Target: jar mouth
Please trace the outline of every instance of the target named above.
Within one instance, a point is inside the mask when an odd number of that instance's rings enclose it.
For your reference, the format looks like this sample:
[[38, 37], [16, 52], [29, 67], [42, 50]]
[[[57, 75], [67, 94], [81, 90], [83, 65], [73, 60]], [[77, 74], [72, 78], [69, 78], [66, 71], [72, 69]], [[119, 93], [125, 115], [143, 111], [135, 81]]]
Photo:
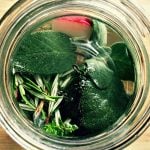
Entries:
[[[105, 149], [118, 148], [122, 148], [129, 144], [144, 132], [144, 130], [148, 127], [149, 111], [149, 102], [148, 98], [149, 94], [149, 78], [148, 80], [149, 72], [149, 55], [147, 51], [148, 49], [147, 43], [145, 43], [145, 39], [148, 38], [148, 31], [144, 24], [145, 20], [141, 22], [138, 17], [133, 17], [132, 10], [129, 6], [132, 4], [130, 3], [121, 4], [116, 2], [102, 2], [100, 3], [95, 1], [91, 4], [87, 1], [83, 2], [73, 0], [75, 1], [57, 2], [50, 2], [46, 1], [42, 3], [36, 2], [35, 3], [29, 2], [24, 2], [22, 5], [22, 9], [13, 19], [14, 21], [10, 22], [5, 28], [4, 27], [8, 22], [9, 16], [5, 17], [5, 21], [4, 19], [1, 26], [4, 29], [0, 46], [1, 44], [1, 57], [0, 61], [1, 79], [1, 94], [0, 96], [2, 100], [0, 107], [2, 115], [1, 119], [3, 127], [8, 129], [9, 134], [17, 140], [23, 145], [21, 146], [37, 149], [39, 148], [44, 149], [48, 149], [48, 146], [55, 149], [68, 148], [73, 148], [80, 147], [84, 149], [90, 149], [88, 144], [90, 144], [92, 149], [98, 148]], [[63, 16], [70, 16], [73, 15], [80, 15], [98, 19], [110, 26], [120, 34], [127, 44], [130, 50], [135, 66], [136, 81], [134, 102], [131, 105], [131, 106], [123, 116], [115, 123], [111, 129], [98, 135], [90, 137], [78, 138], [74, 138], [70, 137], [62, 138], [50, 137], [42, 134], [37, 128], [33, 127], [31, 123], [28, 122], [22, 114], [21, 114], [12, 97], [10, 86], [11, 82], [10, 63], [10, 58], [12, 57], [14, 48], [24, 35], [26, 33], [30, 32], [37, 26], [48, 20]], [[12, 11], [10, 15], [11, 17], [18, 9]], [[140, 30], [142, 25], [143, 31]], [[113, 9], [113, 13], [109, 12]], [[134, 28], [137, 27], [137, 30]]]

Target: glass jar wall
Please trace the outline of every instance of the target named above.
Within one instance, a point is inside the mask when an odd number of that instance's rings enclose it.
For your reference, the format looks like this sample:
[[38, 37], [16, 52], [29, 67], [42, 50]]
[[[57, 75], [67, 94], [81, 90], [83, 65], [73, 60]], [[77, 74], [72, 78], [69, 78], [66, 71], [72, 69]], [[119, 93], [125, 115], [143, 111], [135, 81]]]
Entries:
[[[49, 1], [19, 2], [2, 18], [1, 25], [1, 39], [0, 43], [1, 47], [1, 57], [0, 61], [1, 79], [1, 102], [0, 106], [1, 112], [1, 118], [4, 128], [6, 128], [11, 136], [18, 142], [27, 149], [68, 149], [72, 148], [87, 149], [102, 149], [123, 148], [137, 138], [149, 125], [148, 119], [149, 119], [149, 78], [149, 47], [150, 43], [149, 41], [150, 37], [149, 32], [149, 22], [145, 15], [143, 15], [139, 8], [129, 1], [95, 1], [79, 1], [74, 0], [70, 1]], [[108, 25], [112, 29], [116, 31], [126, 43], [130, 51], [135, 67], [135, 81], [134, 100], [130, 107], [115, 125], [109, 130], [95, 136], [74, 138], [69, 137], [61, 138], [44, 135], [39, 129], [34, 127], [22, 114], [12, 96], [11, 89], [11, 73], [10, 69], [11, 63], [11, 58], [18, 43], [25, 35], [41, 25], [45, 22], [52, 19], [63, 16], [71, 16], [69, 15], [82, 16], [86, 16], [100, 21]]]

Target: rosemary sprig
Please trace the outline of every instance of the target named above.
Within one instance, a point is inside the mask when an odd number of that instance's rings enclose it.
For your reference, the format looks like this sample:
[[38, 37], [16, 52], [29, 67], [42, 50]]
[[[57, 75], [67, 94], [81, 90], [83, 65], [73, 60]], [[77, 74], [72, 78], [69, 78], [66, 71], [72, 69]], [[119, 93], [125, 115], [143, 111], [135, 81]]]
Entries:
[[48, 133], [50, 134], [61, 135], [61, 136], [66, 135], [71, 133], [78, 128], [76, 125], [71, 125], [70, 120], [71, 122], [71, 119], [67, 119], [67, 120], [63, 122], [61, 118], [61, 115], [59, 109], [59, 105], [60, 107], [62, 100], [63, 102], [63, 95], [58, 95], [59, 91], [59, 88], [64, 89], [70, 82], [72, 78], [71, 75], [72, 71], [70, 71], [63, 74], [57, 74], [52, 83], [50, 76], [49, 78], [43, 77], [39, 75], [35, 75], [31, 77], [31, 76], [19, 74], [14, 74], [15, 88], [15, 90], [18, 90], [20, 97], [16, 97], [19, 101], [19, 105], [22, 110], [33, 113], [33, 120], [32, 120], [34, 125], [42, 128]]
[[[52, 96], [56, 96], [58, 92], [59, 79], [59, 75], [56, 75], [56, 76], [53, 82], [51, 90], [51, 94]], [[53, 108], [55, 103], [53, 102], [49, 102], [48, 111], [48, 116], [46, 120], [46, 123], [48, 123], [51, 115], [54, 110]]]

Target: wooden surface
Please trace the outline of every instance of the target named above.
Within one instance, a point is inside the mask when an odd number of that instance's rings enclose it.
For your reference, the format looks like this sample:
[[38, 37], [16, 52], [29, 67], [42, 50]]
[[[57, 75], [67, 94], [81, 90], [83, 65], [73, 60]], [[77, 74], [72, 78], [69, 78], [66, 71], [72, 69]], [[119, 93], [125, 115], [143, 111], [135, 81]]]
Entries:
[[[124, 150], [150, 150], [150, 126], [149, 129], [139, 138], [129, 146]], [[23, 148], [22, 148], [12, 140], [6, 132], [0, 127], [0, 150], [23, 150]], [[4, 13], [13, 3], [17, 1], [18, 0], [0, 0], [0, 19], [1, 17]], [[150, 8], [150, 1], [148, 0], [138, 0], [148, 11]]]

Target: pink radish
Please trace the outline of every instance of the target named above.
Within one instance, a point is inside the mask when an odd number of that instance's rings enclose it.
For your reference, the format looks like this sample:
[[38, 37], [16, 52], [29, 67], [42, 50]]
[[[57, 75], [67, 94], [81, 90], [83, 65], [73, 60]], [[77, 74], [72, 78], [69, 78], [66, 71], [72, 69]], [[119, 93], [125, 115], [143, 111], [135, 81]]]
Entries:
[[52, 30], [65, 33], [72, 37], [76, 37], [80, 39], [88, 40], [90, 38], [92, 31], [92, 27], [93, 23], [91, 19], [87, 17], [81, 16], [64, 16], [66, 17], [62, 17], [52, 20]]

